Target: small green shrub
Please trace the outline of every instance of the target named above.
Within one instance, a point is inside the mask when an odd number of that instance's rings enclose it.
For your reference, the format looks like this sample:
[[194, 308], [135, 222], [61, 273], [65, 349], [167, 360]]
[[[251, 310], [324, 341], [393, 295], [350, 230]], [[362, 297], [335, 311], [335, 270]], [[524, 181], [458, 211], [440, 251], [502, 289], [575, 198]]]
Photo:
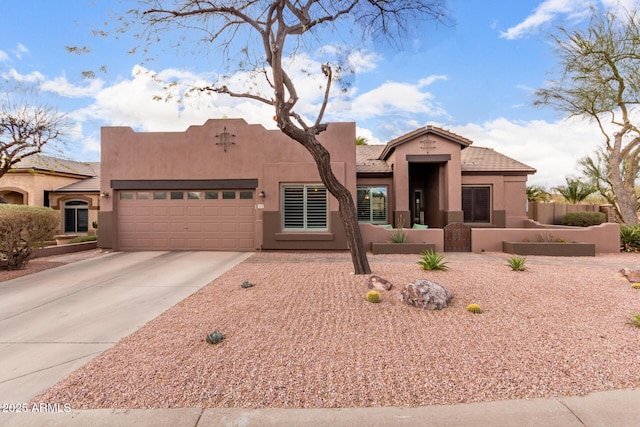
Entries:
[[548, 230], [544, 230], [546, 231], [539, 233], [541, 241], [544, 242], [553, 242], [554, 238], [554, 237]]
[[249, 288], [254, 286], [254, 284], [248, 281], [244, 281], [241, 285], [242, 288]]
[[379, 292], [375, 290], [370, 290], [366, 295], [366, 300], [369, 302], [373, 303], [377, 303], [381, 302], [381, 297]]
[[631, 317], [630, 321], [628, 323], [634, 326], [639, 327], [640, 327], [640, 314], [632, 314]]
[[574, 226], [586, 227], [601, 224], [605, 222], [606, 218], [605, 214], [600, 212], [569, 212], [564, 215], [563, 220], [563, 225]]
[[210, 333], [206, 338], [207, 343], [212, 344], [217, 344], [224, 340], [225, 336], [220, 332], [219, 331], [215, 331], [215, 332]]
[[481, 308], [478, 304], [472, 303], [467, 306], [467, 311], [468, 311], [475, 314], [480, 314], [483, 312]]
[[628, 252], [637, 252], [640, 248], [640, 226], [620, 226], [620, 234], [621, 250]]
[[421, 260], [417, 262], [425, 270], [439, 270], [444, 271], [449, 268], [445, 265], [448, 263], [444, 261], [445, 257], [436, 253], [432, 250], [426, 250], [421, 253]]
[[394, 229], [394, 230], [391, 236], [391, 242], [394, 243], [405, 243], [407, 239], [407, 234], [402, 227], [397, 229]]
[[91, 241], [95, 241], [97, 240], [97, 236], [79, 236], [70, 240], [69, 243], [79, 243]]
[[507, 265], [514, 271], [525, 271], [527, 268], [525, 264], [526, 262], [526, 258], [521, 256], [512, 256], [507, 259]]
[[0, 269], [9, 270], [16, 270], [24, 268], [29, 258], [35, 249], [43, 246], [44, 242], [53, 239], [54, 233], [59, 227], [60, 214], [52, 209], [48, 208], [22, 205], [0, 204]]

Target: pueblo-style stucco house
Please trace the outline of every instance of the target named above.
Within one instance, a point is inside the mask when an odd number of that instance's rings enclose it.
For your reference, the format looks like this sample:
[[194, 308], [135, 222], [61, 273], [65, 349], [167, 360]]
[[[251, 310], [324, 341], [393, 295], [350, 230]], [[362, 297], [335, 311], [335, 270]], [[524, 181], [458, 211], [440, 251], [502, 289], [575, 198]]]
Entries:
[[[336, 201], [322, 185], [315, 164], [307, 151], [278, 130], [268, 130], [240, 119], [216, 119], [180, 132], [136, 132], [128, 127], [104, 127], [101, 139], [101, 189], [99, 247], [117, 250], [237, 250], [284, 249], [345, 250], [347, 245]], [[472, 146], [472, 141], [440, 128], [429, 126], [413, 131], [384, 145], [356, 146], [356, 123], [332, 123], [318, 138], [330, 152], [333, 171], [355, 197], [366, 245], [370, 243], [373, 230], [383, 230], [378, 225], [439, 229], [451, 223], [463, 223], [469, 226], [497, 228], [520, 226], [526, 219], [526, 180], [535, 169], [489, 149]]]
[[0, 199], [6, 203], [49, 207], [60, 212], [61, 218], [59, 234], [86, 234], [93, 231], [92, 223], [97, 220], [100, 200], [100, 182], [99, 178], [100, 170], [100, 164], [96, 162], [80, 162], [38, 154], [23, 158], [8, 172], [0, 178]]

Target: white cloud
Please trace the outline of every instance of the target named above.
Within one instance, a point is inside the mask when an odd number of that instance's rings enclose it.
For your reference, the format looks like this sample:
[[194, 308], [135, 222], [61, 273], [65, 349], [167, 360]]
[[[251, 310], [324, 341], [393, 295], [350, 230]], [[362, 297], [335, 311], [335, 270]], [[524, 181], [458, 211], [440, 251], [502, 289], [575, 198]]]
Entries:
[[588, 11], [591, 4], [590, 0], [545, 0], [522, 22], [504, 31], [500, 32], [500, 37], [511, 40], [523, 37], [532, 32], [536, 31], [542, 26], [552, 21], [560, 16], [570, 19], [578, 19], [585, 16]]
[[442, 106], [435, 102], [432, 94], [421, 90], [424, 86], [443, 77], [438, 75], [436, 79], [430, 78], [423, 79], [417, 84], [413, 84], [389, 81], [373, 89], [358, 96], [351, 102], [348, 112], [352, 120], [362, 120], [378, 116], [383, 117], [392, 114], [405, 114], [409, 115], [426, 114], [432, 117], [449, 117]]
[[2, 74], [2, 77], [8, 80], [14, 80], [18, 82], [27, 83], [33, 83], [45, 80], [45, 76], [41, 73], [36, 71], [28, 74], [22, 74], [18, 73], [15, 69], [12, 69], [7, 72]]
[[0, 62], [5, 61], [6, 61], [10, 58], [9, 57], [7, 53], [1, 50], [0, 51]]
[[29, 52], [28, 48], [21, 43], [18, 43], [18, 44], [15, 50], [15, 54], [18, 59], [21, 59], [23, 55], [29, 53]]
[[80, 85], [74, 85], [68, 82], [65, 76], [61, 76], [54, 79], [43, 82], [40, 86], [42, 90], [52, 92], [62, 96], [72, 98], [89, 97], [95, 95], [102, 89], [104, 82], [100, 79], [94, 79], [88, 80], [88, 84]]
[[537, 174], [529, 176], [528, 183], [544, 186], [548, 188], [564, 184], [565, 176], [577, 176], [581, 175], [577, 162], [581, 158], [592, 153], [604, 143], [603, 137], [595, 124], [579, 118], [575, 118], [551, 123], [546, 121], [536, 120], [521, 122], [513, 122], [503, 118], [480, 124], [469, 123], [463, 126], [452, 126], [450, 130], [472, 140], [474, 146], [488, 147], [537, 169]]

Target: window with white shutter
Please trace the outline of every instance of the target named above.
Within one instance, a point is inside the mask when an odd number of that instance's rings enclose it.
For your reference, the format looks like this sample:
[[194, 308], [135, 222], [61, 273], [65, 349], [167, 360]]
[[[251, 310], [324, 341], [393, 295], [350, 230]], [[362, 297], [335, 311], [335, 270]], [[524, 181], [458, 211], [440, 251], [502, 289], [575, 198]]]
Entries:
[[328, 196], [326, 188], [321, 185], [287, 185], [282, 187], [282, 213], [283, 223], [282, 228], [286, 231], [326, 231], [328, 228]]

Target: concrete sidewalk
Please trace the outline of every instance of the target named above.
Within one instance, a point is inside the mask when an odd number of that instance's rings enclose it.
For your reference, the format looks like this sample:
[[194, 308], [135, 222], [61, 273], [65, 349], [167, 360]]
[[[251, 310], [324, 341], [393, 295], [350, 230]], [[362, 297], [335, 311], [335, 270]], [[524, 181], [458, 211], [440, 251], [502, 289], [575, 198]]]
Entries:
[[[165, 426], [185, 427], [226, 426], [264, 427], [312, 426], [316, 427], [345, 426], [365, 426], [370, 427], [405, 426], [454, 427], [460, 426], [523, 427], [570, 427], [574, 426], [605, 427], [630, 427], [640, 425], [640, 390], [617, 390], [576, 397], [502, 401], [453, 405], [441, 405], [411, 408], [286, 409], [206, 409], [112, 410], [108, 409], [51, 413], [47, 412], [7, 413], [0, 414], [0, 424], [7, 426]], [[47, 408], [27, 408], [27, 410], [44, 410]]]
[[[120, 252], [96, 255], [83, 260], [83, 254], [63, 256], [69, 264], [0, 283], [0, 405], [26, 403], [119, 341], [251, 255], [251, 253], [221, 252]], [[0, 411], [10, 408], [0, 407]]]

